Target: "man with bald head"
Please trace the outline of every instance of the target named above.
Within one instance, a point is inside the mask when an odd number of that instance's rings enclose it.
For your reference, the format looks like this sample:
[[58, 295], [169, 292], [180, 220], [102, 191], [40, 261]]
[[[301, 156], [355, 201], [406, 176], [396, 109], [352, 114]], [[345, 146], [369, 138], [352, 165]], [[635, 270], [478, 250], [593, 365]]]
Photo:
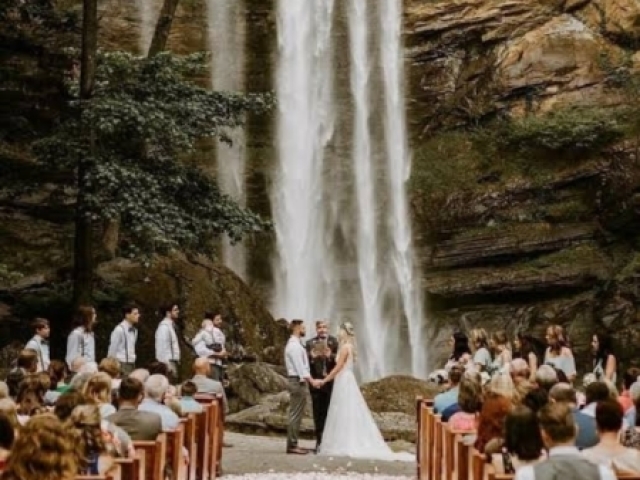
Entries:
[[228, 409], [226, 397], [222, 383], [216, 380], [209, 378], [211, 365], [207, 357], [201, 357], [194, 360], [193, 369], [194, 375], [191, 380], [196, 386], [198, 394], [222, 394], [226, 413]]

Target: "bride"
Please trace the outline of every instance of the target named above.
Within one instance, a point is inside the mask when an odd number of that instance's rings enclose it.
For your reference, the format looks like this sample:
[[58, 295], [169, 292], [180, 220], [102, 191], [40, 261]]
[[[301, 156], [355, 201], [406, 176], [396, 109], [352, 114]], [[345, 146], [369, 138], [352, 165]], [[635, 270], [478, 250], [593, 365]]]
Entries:
[[323, 384], [335, 379], [328, 413], [319, 454], [326, 455], [392, 461], [415, 461], [414, 455], [407, 453], [394, 453], [385, 442], [361, 393], [353, 372], [353, 364], [357, 355], [355, 340], [355, 332], [352, 324], [347, 322], [342, 324], [338, 335], [339, 345], [337, 364], [323, 381]]

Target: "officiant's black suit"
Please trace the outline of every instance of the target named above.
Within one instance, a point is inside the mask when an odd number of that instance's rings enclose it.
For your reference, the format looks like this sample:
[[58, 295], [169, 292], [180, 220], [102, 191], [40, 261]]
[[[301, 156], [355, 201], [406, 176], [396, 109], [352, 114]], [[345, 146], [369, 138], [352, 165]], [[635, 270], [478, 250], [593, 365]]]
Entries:
[[[324, 339], [317, 336], [307, 341], [306, 346], [309, 362], [311, 376], [315, 379], [323, 379], [336, 366], [336, 357], [338, 349], [338, 340], [334, 337], [329, 335]], [[318, 447], [321, 442], [329, 407], [333, 386], [333, 380], [318, 388], [310, 387], [312, 402], [313, 414], [317, 444]], [[332, 353], [330, 357], [311, 358], [311, 352], [316, 344], [325, 340]]]

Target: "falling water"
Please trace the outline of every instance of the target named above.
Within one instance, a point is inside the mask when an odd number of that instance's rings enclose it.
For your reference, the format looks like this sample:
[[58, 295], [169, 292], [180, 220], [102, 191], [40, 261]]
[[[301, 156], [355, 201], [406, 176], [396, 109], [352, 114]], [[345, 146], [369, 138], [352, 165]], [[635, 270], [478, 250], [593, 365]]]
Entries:
[[[245, 27], [243, 12], [243, 2], [239, 0], [207, 0], [209, 35], [209, 45], [212, 56], [211, 85], [214, 90], [225, 91], [240, 91], [244, 89]], [[216, 144], [217, 152], [218, 185], [223, 192], [236, 200], [239, 204], [244, 206], [246, 202], [245, 191], [245, 138], [243, 129], [235, 129], [228, 133], [233, 144], [220, 143]], [[246, 275], [246, 250], [244, 244], [231, 245], [225, 238], [222, 245], [223, 262], [243, 279]]]
[[140, 29], [138, 41], [138, 47], [141, 54], [145, 56], [147, 55], [153, 36], [160, 11], [161, 5], [160, 3], [153, 0], [135, 0], [139, 18], [139, 27]]
[[388, 373], [384, 369], [392, 363], [388, 357], [385, 362], [381, 355], [376, 355], [375, 352], [385, 352], [384, 343], [387, 337], [386, 326], [382, 318], [380, 277], [378, 273], [378, 256], [376, 214], [376, 199], [374, 193], [375, 179], [372, 167], [372, 155], [371, 134], [369, 126], [370, 108], [370, 54], [368, 50], [368, 29], [367, 0], [351, 0], [349, 8], [349, 35], [351, 59], [351, 89], [354, 101], [353, 161], [354, 163], [358, 220], [357, 227], [357, 260], [362, 306], [362, 313], [366, 321], [362, 322], [366, 327], [366, 360], [361, 372], [364, 379], [380, 378]]
[[393, 243], [392, 259], [396, 277], [400, 290], [404, 310], [408, 325], [411, 350], [411, 371], [416, 376], [425, 378], [427, 374], [427, 363], [423, 324], [423, 299], [421, 293], [420, 278], [416, 270], [412, 245], [412, 237], [406, 190], [406, 183], [410, 174], [410, 167], [405, 114], [402, 40], [402, 0], [381, 0], [380, 18], [381, 34], [380, 39], [385, 97], [385, 135], [389, 185], [391, 190], [390, 200], [389, 221]]
[[278, 0], [278, 24], [279, 58], [277, 75], [278, 115], [278, 147], [279, 161], [272, 193], [273, 215], [277, 242], [276, 289], [274, 307], [275, 315], [304, 319], [310, 331], [314, 319], [330, 316], [333, 308], [331, 294], [335, 281], [335, 270], [325, 237], [327, 220], [323, 200], [323, 171], [326, 148], [333, 135], [334, 109], [331, 35], [334, 0], [308, 0], [300, 1]]

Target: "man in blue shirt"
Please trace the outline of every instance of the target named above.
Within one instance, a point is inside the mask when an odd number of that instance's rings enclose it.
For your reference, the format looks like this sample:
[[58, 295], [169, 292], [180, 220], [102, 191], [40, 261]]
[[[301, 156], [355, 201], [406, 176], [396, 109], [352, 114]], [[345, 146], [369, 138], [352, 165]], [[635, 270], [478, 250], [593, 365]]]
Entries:
[[434, 401], [434, 413], [442, 413], [447, 408], [455, 404], [458, 400], [459, 384], [464, 373], [462, 367], [455, 365], [449, 370], [449, 389], [435, 396]]

